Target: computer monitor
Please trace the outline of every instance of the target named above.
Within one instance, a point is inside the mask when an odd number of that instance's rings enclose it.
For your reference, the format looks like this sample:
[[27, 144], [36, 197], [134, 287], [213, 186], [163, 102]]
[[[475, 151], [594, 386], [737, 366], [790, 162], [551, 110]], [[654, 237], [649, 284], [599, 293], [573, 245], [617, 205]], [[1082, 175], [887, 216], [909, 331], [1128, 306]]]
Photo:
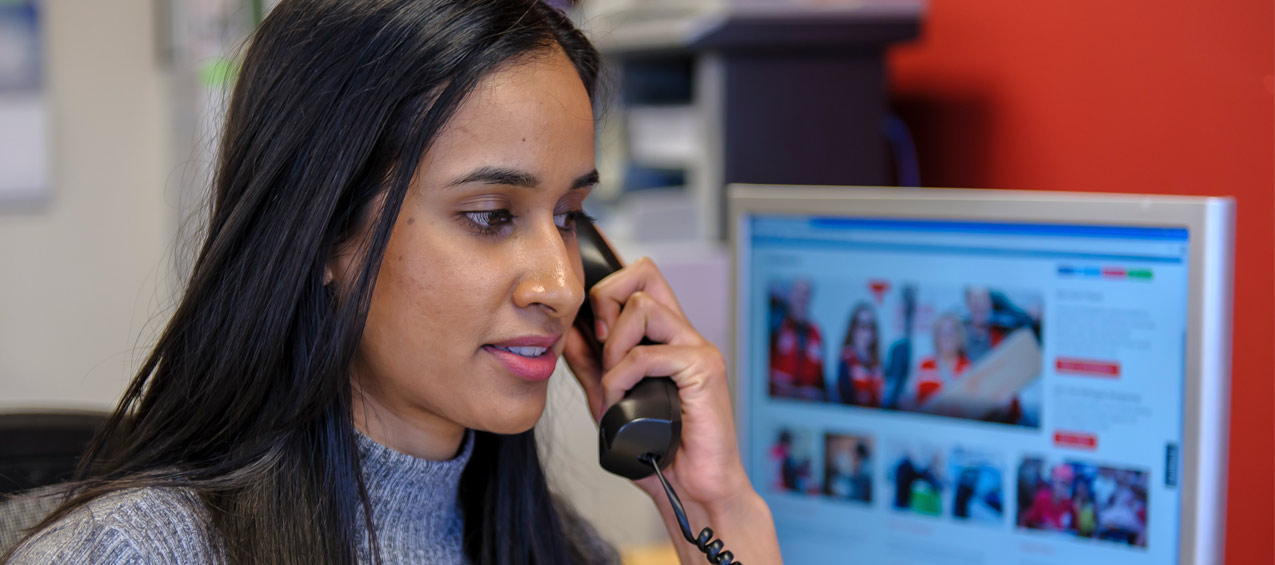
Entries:
[[734, 371], [738, 425], [747, 472], [772, 509], [787, 563], [954, 564], [1214, 564], [1222, 562], [1228, 416], [1233, 201], [1229, 199], [1011, 191], [834, 187], [732, 186], [730, 196], [735, 295]]

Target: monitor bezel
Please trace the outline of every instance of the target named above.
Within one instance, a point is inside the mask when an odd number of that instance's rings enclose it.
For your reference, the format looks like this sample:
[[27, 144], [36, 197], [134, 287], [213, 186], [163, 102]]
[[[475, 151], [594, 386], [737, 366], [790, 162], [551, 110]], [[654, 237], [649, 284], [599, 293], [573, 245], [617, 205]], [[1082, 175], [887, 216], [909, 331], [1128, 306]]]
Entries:
[[731, 374], [741, 455], [751, 477], [749, 433], [749, 386], [739, 386], [736, 369], [745, 366], [748, 334], [740, 330], [747, 317], [747, 300], [741, 300], [741, 270], [746, 268], [747, 218], [754, 214], [782, 214], [1059, 224], [1186, 228], [1188, 232], [1188, 291], [1186, 373], [1184, 400], [1179, 565], [1203, 565], [1223, 562], [1229, 419], [1229, 396], [1234, 233], [1234, 200], [1230, 198], [1047, 191], [733, 184], [727, 187], [731, 270]]

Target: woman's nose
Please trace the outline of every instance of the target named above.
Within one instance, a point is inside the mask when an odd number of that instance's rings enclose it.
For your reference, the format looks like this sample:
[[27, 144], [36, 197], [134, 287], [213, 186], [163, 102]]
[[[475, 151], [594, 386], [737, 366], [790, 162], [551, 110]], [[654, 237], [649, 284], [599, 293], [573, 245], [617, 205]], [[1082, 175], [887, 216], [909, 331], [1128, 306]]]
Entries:
[[514, 301], [519, 308], [527, 308], [539, 305], [555, 313], [562, 314], [574, 312], [585, 299], [582, 278], [578, 273], [579, 269], [578, 260], [570, 251], [561, 231], [550, 221], [547, 227], [538, 227], [525, 234], [522, 250], [523, 273], [514, 290]]

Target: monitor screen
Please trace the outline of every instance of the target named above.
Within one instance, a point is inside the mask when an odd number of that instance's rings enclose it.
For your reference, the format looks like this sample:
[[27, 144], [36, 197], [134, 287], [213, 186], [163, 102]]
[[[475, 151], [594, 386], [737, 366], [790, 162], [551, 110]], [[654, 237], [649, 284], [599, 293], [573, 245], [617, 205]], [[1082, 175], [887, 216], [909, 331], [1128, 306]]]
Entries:
[[741, 416], [749, 475], [773, 511], [786, 562], [794, 563], [986, 564], [1178, 564], [1188, 305], [1188, 229], [1167, 227], [748, 213], [737, 216], [738, 375], [747, 407]]

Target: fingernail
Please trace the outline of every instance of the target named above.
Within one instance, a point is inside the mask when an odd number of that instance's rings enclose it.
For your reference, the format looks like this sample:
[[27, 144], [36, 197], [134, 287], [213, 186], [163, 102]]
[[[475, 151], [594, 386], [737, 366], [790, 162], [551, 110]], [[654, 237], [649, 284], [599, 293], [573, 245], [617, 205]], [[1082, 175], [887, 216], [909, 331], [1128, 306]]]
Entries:
[[598, 340], [601, 341], [606, 339], [607, 329], [606, 325], [603, 321], [599, 320], [595, 322], [595, 334]]

